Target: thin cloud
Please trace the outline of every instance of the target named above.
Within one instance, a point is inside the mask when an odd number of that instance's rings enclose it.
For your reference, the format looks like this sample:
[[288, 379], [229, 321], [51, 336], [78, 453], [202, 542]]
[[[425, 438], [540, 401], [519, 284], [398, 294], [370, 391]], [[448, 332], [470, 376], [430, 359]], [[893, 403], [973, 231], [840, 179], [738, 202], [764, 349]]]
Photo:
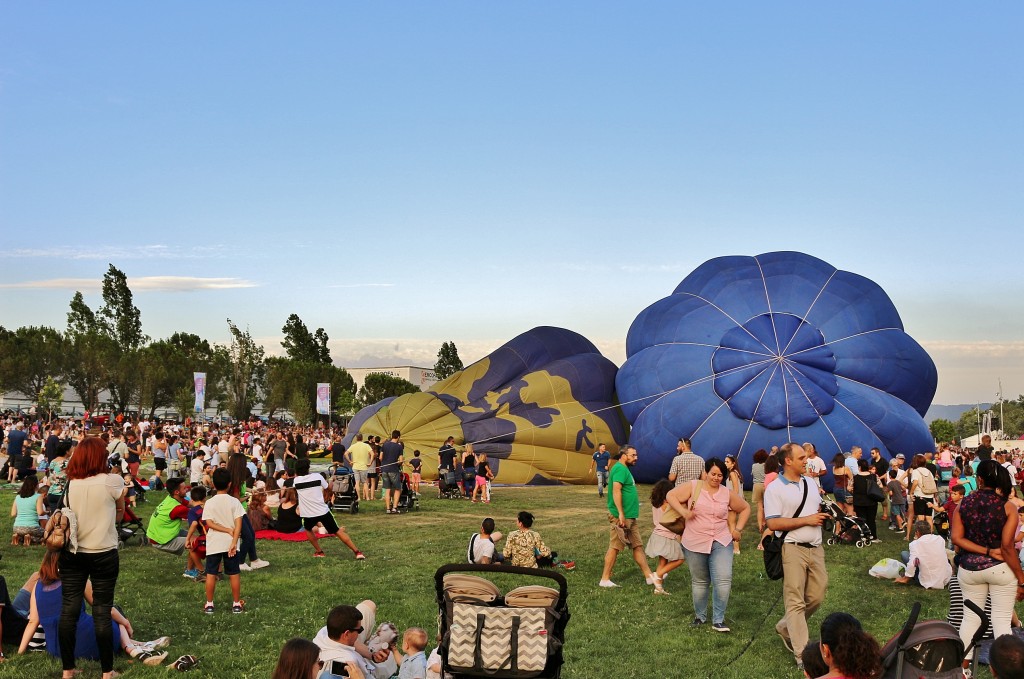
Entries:
[[1013, 357], [1024, 357], [1024, 341], [991, 341], [985, 340], [977, 341], [936, 340], [938, 341], [921, 341], [922, 346], [930, 353], [954, 354], [959, 357], [986, 357], [990, 358]]
[[[257, 287], [258, 283], [238, 278], [212, 278], [169, 276], [151, 276], [147, 277], [129, 277], [127, 281], [133, 292], [187, 292], [205, 290], [219, 290]], [[52, 279], [14, 283], [0, 284], [0, 288], [37, 289], [61, 289], [94, 292], [101, 290], [102, 281], [89, 278], [58, 278]]]
[[349, 288], [382, 288], [395, 287], [396, 284], [392, 283], [360, 283], [356, 284], [338, 284], [325, 286], [325, 287], [334, 289]]
[[90, 260], [113, 261], [129, 259], [203, 259], [220, 258], [228, 255], [228, 248], [219, 245], [189, 246], [170, 246], [162, 244], [150, 244], [134, 246], [106, 245], [71, 246], [58, 246], [50, 248], [25, 248], [8, 250], [0, 254], [8, 257], [25, 258], [39, 258], [73, 260]]

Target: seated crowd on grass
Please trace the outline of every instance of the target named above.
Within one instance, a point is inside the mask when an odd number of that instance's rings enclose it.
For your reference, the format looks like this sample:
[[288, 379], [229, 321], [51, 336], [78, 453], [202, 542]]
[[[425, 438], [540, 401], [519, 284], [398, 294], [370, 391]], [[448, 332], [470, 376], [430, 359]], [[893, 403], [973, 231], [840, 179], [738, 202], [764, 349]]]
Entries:
[[[614, 589], [613, 571], [621, 551], [628, 550], [655, 595], [669, 595], [664, 581], [676, 567], [688, 565], [695, 627], [706, 624], [711, 604], [711, 630], [725, 633], [733, 564], [748, 520], [755, 520], [759, 536], [790, 535], [786, 548], [815, 550], [798, 592], [786, 587], [786, 613], [775, 629], [806, 676], [878, 677], [878, 644], [850, 614], [830, 614], [821, 625], [819, 643], [808, 640], [807, 621], [825, 598], [822, 540], [879, 544], [878, 519], [911, 543], [901, 557], [907, 568], [898, 583], [951, 590], [951, 618], [966, 640], [977, 626], [977, 618], [962, 608], [964, 597], [989, 608], [1000, 639], [1016, 619], [1011, 601], [1024, 589], [1019, 553], [1024, 535], [1018, 523], [1020, 451], [965, 450], [943, 445], [939, 452], [886, 459], [876, 447], [866, 459], [858, 446], [832, 460], [833, 477], [811, 443], [756, 453], [750, 473], [753, 507], [747, 502], [737, 458], [700, 457], [683, 438], [665, 478], [654, 485], [650, 499], [653, 530], [645, 547], [638, 524], [640, 503], [631, 470], [640, 453], [630, 445], [611, 455], [601, 444], [591, 466], [608, 509], [609, 542], [599, 586]], [[245, 612], [240, 573], [270, 566], [257, 555], [256, 532], [303, 533], [317, 558], [326, 556], [320, 540], [334, 536], [359, 560], [367, 558], [333, 516], [330, 486], [325, 475], [311, 471], [310, 452], [321, 449], [332, 466], [352, 471], [357, 499], [383, 502], [384, 513], [399, 512], [394, 466], [411, 472], [407, 480], [418, 492], [422, 472], [418, 451], [406, 461], [397, 430], [388, 442], [357, 436], [350, 451], [341, 444], [343, 431], [265, 424], [257, 419], [223, 429], [187, 422], [183, 425], [121, 419], [96, 428], [88, 421], [59, 420], [49, 425], [16, 416], [4, 422], [5, 480], [19, 486], [11, 510], [14, 545], [38, 544], [47, 515], [61, 505], [70, 483], [68, 469], [78, 441], [97, 440], [119, 477], [119, 530], [130, 536], [135, 506], [154, 490], [166, 491], [151, 515], [144, 538], [158, 550], [181, 557], [183, 576], [205, 583], [204, 613], [214, 614], [217, 583], [227, 577], [233, 614]], [[387, 622], [376, 627], [377, 605], [370, 600], [333, 607], [314, 640], [293, 639], [285, 643], [273, 675], [276, 679], [307, 677], [441, 677], [440, 657], [424, 630], [414, 626], [401, 633]], [[61, 594], [60, 570], [54, 553], [50, 553], [11, 600], [1, 578], [0, 604], [9, 630], [12, 612], [23, 620], [19, 650], [46, 649], [55, 654]], [[576, 563], [558, 559], [533, 527], [534, 515], [520, 511], [516, 530], [504, 537], [487, 517], [468, 543], [467, 562], [573, 569]], [[489, 503], [492, 472], [485, 455], [474, 454], [470, 443], [459, 457], [450, 438], [439, 452], [441, 471], [457, 469], [461, 496]], [[129, 620], [115, 607], [111, 613], [114, 647], [149, 665], [166, 659], [167, 636], [148, 642], [134, 641]], [[1024, 656], [1011, 640], [1000, 640], [1006, 677]], [[999, 535], [983, 533], [1005, 508]], [[140, 477], [142, 461], [152, 460], [153, 475]], [[783, 496], [799, 497], [804, 494], [795, 513]], [[196, 659], [184, 655], [177, 662], [186, 670]], [[95, 657], [99, 651], [86, 648], [79, 657]], [[795, 559], [794, 552], [784, 551], [783, 561]], [[663, 519], [677, 516], [678, 527]]]

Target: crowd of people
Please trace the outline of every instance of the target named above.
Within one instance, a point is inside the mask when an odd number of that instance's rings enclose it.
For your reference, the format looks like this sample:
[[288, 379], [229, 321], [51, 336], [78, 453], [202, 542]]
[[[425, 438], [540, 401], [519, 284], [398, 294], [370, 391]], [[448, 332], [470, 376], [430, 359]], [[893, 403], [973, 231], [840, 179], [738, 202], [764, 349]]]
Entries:
[[[620, 587], [611, 578], [620, 553], [626, 548], [655, 595], [668, 596], [665, 579], [678, 566], [688, 566], [695, 625], [726, 634], [733, 565], [746, 525], [755, 517], [759, 534], [781, 538], [784, 614], [774, 627], [786, 649], [809, 677], [877, 677], [877, 644], [848, 613], [827, 616], [814, 643], [807, 621], [824, 602], [828, 581], [823, 544], [824, 527], [837, 520], [828, 503], [857, 520], [867, 544], [878, 544], [879, 523], [901, 534], [909, 544], [901, 556], [907, 568], [899, 584], [950, 589], [952, 595], [988, 608], [1005, 663], [998, 676], [1009, 676], [1015, 658], [1024, 659], [1012, 640], [1013, 602], [1024, 597], [1019, 511], [1020, 453], [992, 450], [990, 440], [974, 451], [941, 445], [938, 452], [886, 457], [875, 447], [866, 457], [858, 446], [826, 463], [810, 443], [757, 452], [748, 473], [753, 490], [748, 503], [739, 462], [734, 456], [701, 458], [683, 438], [665, 477], [650, 489], [652, 533], [645, 545], [640, 531], [640, 497], [631, 471], [641, 452], [628, 444], [613, 454], [599, 444], [591, 464], [608, 511], [609, 540], [599, 584], [603, 589]], [[21, 628], [19, 652], [40, 648], [61, 659], [65, 679], [74, 675], [77, 659], [98, 659], [105, 679], [114, 677], [113, 657], [118, 650], [149, 665], [165, 661], [170, 638], [136, 642], [130, 622], [113, 603], [118, 571], [118, 527], [136, 501], [155, 488], [166, 492], [150, 517], [145, 538], [159, 551], [183, 557], [183, 575], [205, 583], [204, 613], [214, 614], [217, 583], [227, 577], [231, 613], [244, 613], [240, 574], [271, 565], [257, 555], [256, 531], [303, 532], [317, 558], [325, 556], [321, 540], [335, 536], [358, 560], [366, 557], [331, 512], [330, 485], [323, 474], [312, 472], [310, 454], [318, 449], [331, 464], [352, 470], [360, 500], [382, 502], [383, 513], [396, 513], [403, 470], [418, 490], [423, 472], [419, 451], [407, 456], [398, 430], [386, 441], [356, 435], [350, 449], [341, 445], [343, 431], [270, 426], [256, 420], [224, 429], [190, 422], [164, 425], [124, 420], [97, 431], [84, 422], [57, 421], [48, 426], [21, 419], [4, 426], [5, 478], [19, 487], [11, 507], [14, 543], [39, 542], [47, 515], [66, 505], [77, 517], [75, 549], [50, 553], [12, 600], [0, 578], [0, 599], [6, 636], [12, 623]], [[292, 639], [283, 648], [273, 677], [440, 677], [438, 650], [428, 657], [428, 634], [418, 627], [401, 634], [386, 624], [375, 629], [376, 604], [367, 601], [333, 608], [313, 640]], [[504, 537], [488, 517], [469, 541], [466, 561], [532, 567], [575, 566], [557, 558], [534, 527], [534, 515], [521, 510], [515, 531]], [[461, 455], [450, 437], [439, 450], [439, 473], [456, 472], [461, 496], [488, 503], [493, 473], [486, 457], [466, 444]], [[951, 613], [966, 644], [981, 619], [962, 606]], [[152, 459], [153, 476], [140, 478], [142, 460]], [[187, 666], [196, 659], [183, 655], [177, 662]]]

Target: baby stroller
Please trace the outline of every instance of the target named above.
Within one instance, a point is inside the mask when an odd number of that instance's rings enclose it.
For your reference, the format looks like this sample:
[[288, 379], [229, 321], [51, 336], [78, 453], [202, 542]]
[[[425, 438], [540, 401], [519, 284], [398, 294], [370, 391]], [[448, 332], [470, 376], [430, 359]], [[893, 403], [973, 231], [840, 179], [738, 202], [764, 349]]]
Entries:
[[[491, 677], [497, 679], [558, 679], [563, 661], [564, 632], [570, 616], [567, 604], [567, 582], [561, 574], [544, 570], [497, 565], [449, 564], [435, 571], [435, 582], [439, 614], [440, 652], [443, 670], [457, 679], [468, 677]], [[481, 575], [498, 573], [552, 579], [558, 588], [533, 585], [518, 587], [503, 594], [495, 584]]]
[[331, 491], [333, 495], [332, 509], [354, 514], [359, 512], [359, 499], [356, 489], [356, 482], [354, 473], [348, 467], [340, 466], [335, 468], [331, 482]]
[[950, 537], [950, 519], [948, 515], [945, 511], [936, 511], [933, 516], [933, 520], [934, 532], [948, 541]]
[[864, 548], [870, 541], [868, 526], [860, 518], [846, 514], [838, 503], [824, 498], [821, 503], [821, 510], [829, 514], [831, 518], [822, 527], [832, 534], [825, 540], [828, 545], [854, 545], [859, 548]]
[[407, 473], [401, 473], [402, 487], [398, 501], [397, 507], [399, 511], [414, 511], [419, 509], [419, 494], [414, 492], [411, 487], [410, 478]]
[[[918, 622], [921, 605], [915, 601], [909, 617], [899, 634], [888, 642], [882, 649], [883, 679], [901, 679], [905, 677], [927, 677], [931, 679], [963, 679], [964, 673], [962, 665], [969, 651], [976, 646], [986, 633], [990, 622], [987, 615], [971, 601], [965, 600], [964, 605], [970, 608], [982, 621], [970, 644], [965, 648], [955, 627], [944, 621], [932, 620]], [[971, 676], [976, 676], [978, 656], [975, 652]]]
[[118, 550], [130, 544], [136, 543], [140, 546], [145, 544], [147, 539], [141, 519], [133, 511], [130, 506], [125, 506], [124, 514], [121, 521], [117, 524], [118, 544]]
[[438, 497], [448, 499], [458, 499], [462, 496], [458, 483], [458, 477], [456, 472], [451, 470], [444, 470], [439, 474], [438, 483], [439, 490]]

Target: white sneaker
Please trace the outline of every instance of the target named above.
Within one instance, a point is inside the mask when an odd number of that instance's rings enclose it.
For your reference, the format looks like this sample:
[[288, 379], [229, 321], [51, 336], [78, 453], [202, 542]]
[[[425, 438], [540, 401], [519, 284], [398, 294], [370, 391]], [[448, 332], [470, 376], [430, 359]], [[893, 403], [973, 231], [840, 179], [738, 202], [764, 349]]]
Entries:
[[254, 570], [257, 569], [264, 568], [270, 565], [269, 562], [262, 559], [257, 559], [250, 562], [250, 568]]
[[615, 583], [610, 580], [602, 580], [598, 583], [600, 587], [609, 588], [616, 588], [621, 586]]
[[239, 566], [240, 571], [247, 572], [253, 570], [253, 568], [249, 565], [245, 563], [241, 563]]
[[655, 577], [656, 576], [652, 575], [646, 577], [646, 584], [649, 585], [654, 585], [655, 583]]

